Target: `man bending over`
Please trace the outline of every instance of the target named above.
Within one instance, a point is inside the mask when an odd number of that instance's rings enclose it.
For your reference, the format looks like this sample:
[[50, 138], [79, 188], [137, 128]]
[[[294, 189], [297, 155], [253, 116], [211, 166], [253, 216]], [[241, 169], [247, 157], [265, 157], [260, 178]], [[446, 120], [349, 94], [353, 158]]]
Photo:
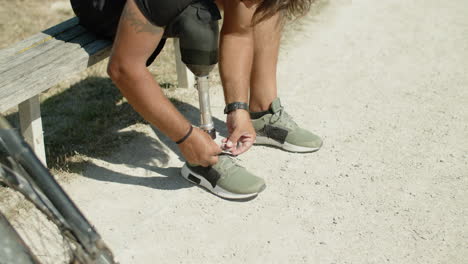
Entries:
[[253, 0], [249, 1], [233, 0], [139, 0], [71, 0], [73, 8], [83, 26], [101, 36], [114, 39], [108, 70], [110, 77], [136, 111], [176, 143], [187, 162], [182, 169], [182, 175], [189, 180], [206, 188], [219, 196], [230, 199], [242, 199], [254, 197], [266, 187], [264, 181], [237, 164], [229, 155], [221, 155], [222, 149], [205, 132], [192, 126], [164, 95], [160, 87], [147, 68], [163, 47], [165, 30], [172, 27], [178, 17], [190, 8], [197, 11], [192, 13], [200, 20], [200, 27], [204, 25], [203, 21], [220, 19], [217, 7], [224, 10], [224, 20], [220, 37], [219, 66], [226, 105], [227, 123], [229, 135], [224, 142], [223, 148], [236, 156], [248, 150], [254, 143], [274, 146], [292, 152], [312, 152], [318, 150], [323, 143], [319, 137], [297, 125], [285, 111], [277, 95], [276, 71], [279, 49], [282, 24], [285, 15], [301, 15], [307, 12], [313, 0]]

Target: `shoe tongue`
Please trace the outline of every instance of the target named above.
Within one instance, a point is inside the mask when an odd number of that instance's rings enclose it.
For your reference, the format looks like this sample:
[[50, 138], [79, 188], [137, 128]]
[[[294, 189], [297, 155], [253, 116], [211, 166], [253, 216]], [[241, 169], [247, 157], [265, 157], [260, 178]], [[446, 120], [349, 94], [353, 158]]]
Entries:
[[219, 156], [218, 157], [218, 162], [212, 167], [216, 169], [217, 170], [224, 171], [228, 173], [230, 172], [233, 173], [237, 167], [235, 162], [232, 157], [231, 157], [228, 155], [221, 155]]
[[218, 158], [218, 162], [213, 166], [221, 167], [225, 167], [227, 164], [232, 163], [234, 162], [230, 156], [228, 155], [219, 155]]
[[282, 106], [281, 108], [281, 103], [279, 98], [276, 98], [271, 104], [270, 108], [273, 113], [276, 113], [281, 110]]

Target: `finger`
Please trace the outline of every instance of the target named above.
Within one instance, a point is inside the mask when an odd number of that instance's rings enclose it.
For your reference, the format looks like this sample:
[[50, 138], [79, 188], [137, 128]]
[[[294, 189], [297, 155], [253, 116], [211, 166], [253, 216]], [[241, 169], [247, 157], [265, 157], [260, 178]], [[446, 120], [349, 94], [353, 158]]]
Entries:
[[220, 146], [216, 145], [216, 147], [212, 149], [211, 154], [211, 155], [216, 156], [220, 154], [223, 150]]
[[227, 147], [226, 144], [223, 144], [221, 147], [222, 150], [225, 151], [231, 151], [232, 148]]
[[254, 141], [252, 137], [250, 136], [243, 136], [239, 142], [239, 143], [236, 148], [235, 148], [231, 151], [233, 155], [239, 155], [245, 152], [251, 148], [253, 144]]
[[239, 139], [242, 135], [243, 134], [235, 131], [228, 137], [228, 141], [227, 141], [226, 145], [230, 148], [234, 147], [235, 148]]
[[232, 148], [234, 145], [232, 141], [228, 140], [227, 141], [225, 145], [227, 148]]
[[231, 146], [227, 144], [228, 140], [227, 138], [223, 138], [222, 140], [221, 138], [221, 148], [222, 150], [226, 150], [231, 148]]
[[242, 154], [251, 148], [253, 144], [253, 142], [243, 142], [245, 143], [241, 143], [239, 147], [231, 151], [233, 155], [238, 155]]
[[233, 148], [229, 148], [231, 149], [224, 149], [222, 153], [225, 153], [232, 154]]

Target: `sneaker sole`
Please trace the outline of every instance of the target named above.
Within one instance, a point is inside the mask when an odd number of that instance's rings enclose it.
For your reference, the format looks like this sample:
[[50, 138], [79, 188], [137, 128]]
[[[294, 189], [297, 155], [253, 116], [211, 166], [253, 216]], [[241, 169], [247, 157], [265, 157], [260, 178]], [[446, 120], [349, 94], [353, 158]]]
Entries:
[[252, 198], [256, 196], [266, 188], [265, 184], [258, 192], [246, 194], [233, 193], [222, 188], [218, 186], [213, 187], [204, 177], [192, 171], [188, 168], [185, 163], [181, 170], [181, 175], [188, 181], [204, 188], [218, 196], [222, 198], [233, 200], [242, 200]]
[[272, 139], [267, 137], [261, 136], [257, 136], [256, 138], [255, 145], [263, 145], [274, 146], [290, 152], [302, 153], [313, 152], [314, 152], [320, 149], [321, 147], [312, 148], [308, 147], [304, 147], [295, 145], [285, 142], [283, 144]]

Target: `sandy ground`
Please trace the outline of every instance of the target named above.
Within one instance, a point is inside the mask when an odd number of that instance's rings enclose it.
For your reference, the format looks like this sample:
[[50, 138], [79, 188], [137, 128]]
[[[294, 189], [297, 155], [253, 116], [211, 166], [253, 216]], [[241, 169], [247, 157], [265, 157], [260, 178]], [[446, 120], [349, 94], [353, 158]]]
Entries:
[[[284, 104], [299, 123], [321, 135], [326, 143], [318, 153], [300, 155], [265, 147], [256, 147], [238, 159], [240, 163], [266, 180], [268, 187], [260, 196], [250, 202], [232, 202], [221, 199], [185, 181], [178, 173], [183, 163], [174, 145], [153, 129], [143, 125], [127, 128], [142, 134], [113, 155], [103, 159], [90, 159], [85, 171], [64, 187], [104, 237], [122, 263], [438, 263], [461, 264], [468, 260], [468, 20], [468, 2], [464, 0], [441, 1], [433, 0], [394, 0], [390, 1], [358, 0], [335, 0], [319, 16], [306, 20], [300, 32], [288, 39], [282, 49], [279, 67], [280, 94]], [[196, 92], [192, 89], [175, 91], [188, 100], [179, 104], [180, 109], [195, 122], [198, 114]], [[213, 109], [221, 134], [225, 134], [221, 87], [213, 87]]]

